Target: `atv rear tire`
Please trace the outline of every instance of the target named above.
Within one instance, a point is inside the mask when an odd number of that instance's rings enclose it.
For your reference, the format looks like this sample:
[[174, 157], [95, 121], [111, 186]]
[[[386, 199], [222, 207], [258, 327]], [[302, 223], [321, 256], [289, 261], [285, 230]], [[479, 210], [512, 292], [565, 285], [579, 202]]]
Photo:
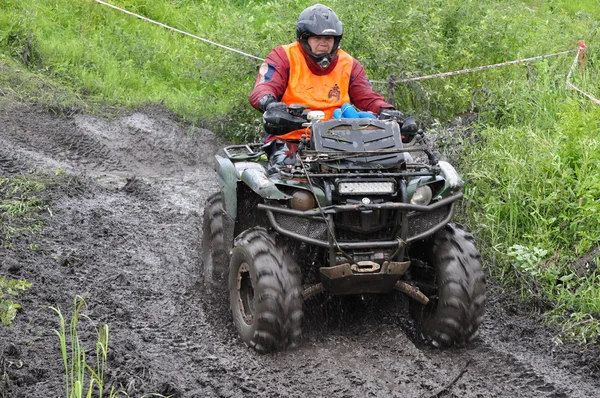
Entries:
[[243, 341], [249, 346], [262, 353], [275, 351], [295, 346], [299, 341], [301, 334], [301, 322], [303, 315], [303, 304], [300, 269], [290, 255], [285, 252], [263, 228], [256, 227], [245, 231], [237, 237], [230, 260], [229, 280], [230, 304], [234, 323]]
[[223, 206], [221, 193], [217, 192], [209, 197], [206, 202], [203, 217], [202, 259], [202, 275], [204, 279], [204, 283], [208, 286], [216, 285], [224, 281], [227, 275], [227, 269], [229, 261], [229, 257], [224, 245], [223, 224]]
[[486, 281], [482, 268], [480, 255], [475, 246], [473, 236], [457, 224], [451, 223], [446, 226], [429, 240], [432, 245], [429, 254], [425, 259], [430, 267], [435, 271], [435, 275], [430, 275], [430, 282], [437, 286], [437, 295], [434, 294], [427, 306], [411, 301], [411, 313], [421, 327], [422, 331], [432, 344], [439, 347], [446, 347], [454, 344], [463, 345], [474, 338], [483, 319], [486, 296]]

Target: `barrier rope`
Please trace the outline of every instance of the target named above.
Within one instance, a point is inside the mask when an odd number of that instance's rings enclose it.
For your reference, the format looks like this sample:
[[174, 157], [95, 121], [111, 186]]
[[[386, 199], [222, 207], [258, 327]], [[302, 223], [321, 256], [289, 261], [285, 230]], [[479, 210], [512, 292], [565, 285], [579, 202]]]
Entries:
[[579, 50], [573, 49], [551, 54], [510, 61], [495, 64], [471, 68], [455, 71], [441, 73], [418, 77], [399, 79], [392, 79], [389, 81], [381, 81], [371, 80], [371, 83], [376, 83], [395, 84], [431, 79], [435, 78], [452, 76], [467, 73], [491, 69], [493, 68], [523, 63], [539, 60], [555, 56], [562, 55], [578, 51]]
[[585, 52], [586, 46], [584, 41], [580, 39], [578, 46], [578, 50], [572, 65], [567, 76], [566, 82], [569, 87], [577, 91], [585, 96], [594, 102], [600, 105], [600, 101], [591, 95], [586, 93], [572, 84], [570, 80], [575, 67], [578, 63], [583, 67], [585, 63]]
[[124, 9], [113, 5], [108, 3], [101, 0], [93, 0], [102, 5], [107, 6], [124, 13], [138, 18], [145, 21], [155, 24], [162, 27], [184, 35], [188, 36], [206, 43], [220, 47], [228, 50], [257, 60], [264, 61], [264, 59], [241, 51], [212, 41], [186, 32], [148, 18]]

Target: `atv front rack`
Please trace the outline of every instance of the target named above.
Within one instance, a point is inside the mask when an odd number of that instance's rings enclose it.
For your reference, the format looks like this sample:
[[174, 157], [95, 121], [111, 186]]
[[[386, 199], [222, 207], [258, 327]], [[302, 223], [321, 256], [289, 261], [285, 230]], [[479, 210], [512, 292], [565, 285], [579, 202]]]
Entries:
[[[423, 153], [427, 156], [429, 163], [434, 167], [438, 162], [433, 152], [427, 148], [422, 146], [414, 146], [412, 147], [357, 151], [329, 151], [325, 152], [310, 150], [300, 150], [298, 154], [302, 161], [306, 163], [322, 163], [359, 158], [366, 158], [364, 159], [389, 156], [406, 153]], [[366, 162], [371, 164], [372, 160]]]
[[250, 144], [230, 145], [222, 148], [228, 158], [233, 161], [238, 161], [257, 160], [266, 153], [262, 149], [263, 144], [255, 143]]

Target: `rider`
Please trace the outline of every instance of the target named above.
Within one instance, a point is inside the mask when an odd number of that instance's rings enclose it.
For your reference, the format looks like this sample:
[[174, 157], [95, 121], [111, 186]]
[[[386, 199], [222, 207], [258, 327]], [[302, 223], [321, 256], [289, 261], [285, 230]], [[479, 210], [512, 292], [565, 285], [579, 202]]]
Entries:
[[[362, 65], [354, 58], [339, 48], [343, 33], [343, 24], [331, 8], [320, 4], [316, 4], [307, 8], [300, 13], [296, 27], [297, 42], [286, 45], [278, 46], [269, 53], [265, 61], [260, 67], [255, 86], [249, 97], [252, 106], [263, 113], [270, 107], [279, 107], [283, 105], [300, 104], [306, 106], [310, 109], [324, 111], [325, 120], [332, 118], [334, 110], [341, 107], [345, 103], [351, 103], [359, 109], [379, 115], [386, 114], [390, 118], [401, 118], [402, 114], [373, 90]], [[285, 154], [288, 158], [298, 147], [294, 144], [306, 133], [306, 129], [300, 129], [281, 135], [265, 135], [265, 144], [271, 143], [267, 152]], [[278, 156], [277, 164], [285, 156]]]

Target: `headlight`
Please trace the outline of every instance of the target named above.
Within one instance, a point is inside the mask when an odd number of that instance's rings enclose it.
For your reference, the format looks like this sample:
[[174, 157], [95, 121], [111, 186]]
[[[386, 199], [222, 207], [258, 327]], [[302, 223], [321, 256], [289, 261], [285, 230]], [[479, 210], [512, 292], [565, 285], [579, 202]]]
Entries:
[[428, 185], [424, 185], [417, 188], [410, 201], [411, 204], [422, 205], [426, 205], [430, 203], [432, 199], [432, 190]]
[[395, 192], [395, 185], [393, 181], [375, 181], [355, 182], [343, 181], [338, 184], [338, 190], [340, 194], [352, 195], [373, 194], [391, 194]]
[[310, 210], [316, 207], [316, 202], [315, 198], [313, 194], [305, 190], [297, 189], [292, 194], [292, 198], [290, 201], [291, 208], [296, 210], [305, 211]]

